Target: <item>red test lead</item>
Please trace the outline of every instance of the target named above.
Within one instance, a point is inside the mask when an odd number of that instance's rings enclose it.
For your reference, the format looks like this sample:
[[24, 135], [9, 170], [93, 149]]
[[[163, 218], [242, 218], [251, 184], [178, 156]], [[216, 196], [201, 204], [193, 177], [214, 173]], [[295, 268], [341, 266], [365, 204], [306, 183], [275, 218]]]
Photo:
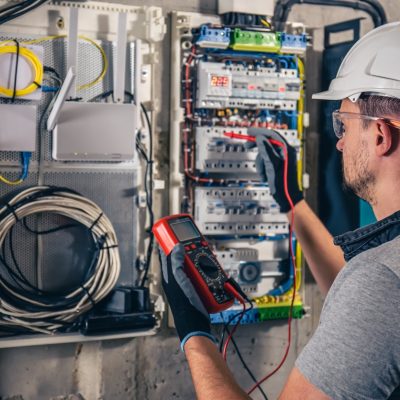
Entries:
[[[293, 310], [293, 307], [296, 295], [296, 285], [297, 283], [295, 258], [292, 241], [293, 235], [294, 218], [295, 214], [294, 205], [288, 190], [288, 159], [287, 148], [285, 144], [275, 139], [266, 138], [267, 141], [273, 145], [282, 148], [284, 157], [284, 188], [285, 194], [291, 209], [291, 213], [289, 233], [289, 244], [290, 256], [293, 268], [293, 288], [288, 321], [288, 343], [282, 359], [276, 368], [251, 388], [248, 392], [249, 395], [258, 387], [278, 371], [285, 362], [289, 352], [291, 343], [291, 326]], [[254, 142], [257, 140], [254, 136], [238, 134], [233, 132], [225, 132], [224, 135], [229, 138], [238, 139]]]

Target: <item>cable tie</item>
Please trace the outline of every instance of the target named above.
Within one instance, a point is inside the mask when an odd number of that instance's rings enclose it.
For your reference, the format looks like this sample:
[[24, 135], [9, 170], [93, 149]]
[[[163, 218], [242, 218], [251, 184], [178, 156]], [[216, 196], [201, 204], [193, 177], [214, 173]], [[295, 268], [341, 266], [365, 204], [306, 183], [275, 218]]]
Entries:
[[20, 46], [18, 40], [14, 39], [13, 41], [15, 42], [16, 46], [16, 59], [14, 77], [14, 82], [13, 91], [12, 100], [13, 104], [15, 102], [17, 87], [18, 68], [20, 51]]
[[119, 244], [112, 244], [114, 245], [104, 246], [102, 245], [100, 248], [100, 250], [106, 250], [120, 247], [117, 245]]
[[90, 230], [92, 231], [95, 226], [96, 226], [100, 219], [103, 215], [103, 212], [101, 212], [96, 219], [92, 224], [89, 229]]
[[15, 211], [15, 208], [11, 205], [9, 203], [5, 203], [5, 206], [10, 210], [14, 217], [17, 223], [18, 222], [20, 221], [20, 220], [17, 215]]
[[42, 84], [41, 86], [38, 82], [35, 81], [31, 82], [36, 85], [39, 89], [42, 88]]
[[[93, 307], [96, 305], [96, 304], [92, 296], [89, 292], [87, 288], [86, 289], [84, 285], [80, 285], [81, 289], [85, 292], [88, 297], [89, 300]], [[79, 312], [79, 309], [76, 311]]]

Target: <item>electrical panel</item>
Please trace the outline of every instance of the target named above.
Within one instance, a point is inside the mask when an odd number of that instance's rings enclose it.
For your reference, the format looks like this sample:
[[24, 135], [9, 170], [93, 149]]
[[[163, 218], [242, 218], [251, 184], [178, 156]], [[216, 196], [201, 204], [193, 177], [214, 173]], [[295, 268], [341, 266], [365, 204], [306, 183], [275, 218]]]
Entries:
[[166, 28], [161, 8], [117, 5], [100, 2], [46, 2], [37, 7], [0, 0], [0, 7], [7, 6], [7, 22], [2, 21], [0, 28], [0, 197], [3, 205], [0, 210], [1, 261], [0, 266], [0, 348], [121, 338], [155, 334], [165, 305], [160, 295], [154, 291], [148, 274], [153, 248], [152, 238], [143, 227], [151, 226], [153, 217], [152, 205], [153, 173], [152, 144], [155, 103], [154, 66]]
[[[257, 147], [241, 138], [251, 134], [250, 128], [264, 128], [276, 131], [296, 150], [299, 174], [297, 178], [301, 184], [303, 171], [304, 105], [304, 58], [308, 39], [303, 26], [297, 25], [297, 31], [275, 33], [266, 20], [259, 26], [247, 26], [224, 25], [224, 19], [192, 13], [173, 13], [172, 50], [171, 136], [170, 149], [171, 165], [170, 180], [172, 184], [170, 196], [171, 214], [183, 212], [192, 214], [198, 227], [207, 238], [225, 271], [237, 281], [252, 300], [255, 308], [244, 316], [241, 323], [253, 323], [270, 319], [287, 318], [290, 314], [299, 319], [303, 314], [301, 294], [302, 259], [300, 249], [295, 240], [289, 244], [289, 225], [286, 213], [282, 213], [271, 192], [267, 182], [261, 182], [257, 170]], [[229, 310], [210, 317], [213, 323], [225, 322], [241, 308], [235, 305]], [[289, 245], [296, 249], [296, 264], [290, 262]], [[183, 175], [183, 188], [176, 184]], [[179, 163], [175, 158], [180, 153]]]

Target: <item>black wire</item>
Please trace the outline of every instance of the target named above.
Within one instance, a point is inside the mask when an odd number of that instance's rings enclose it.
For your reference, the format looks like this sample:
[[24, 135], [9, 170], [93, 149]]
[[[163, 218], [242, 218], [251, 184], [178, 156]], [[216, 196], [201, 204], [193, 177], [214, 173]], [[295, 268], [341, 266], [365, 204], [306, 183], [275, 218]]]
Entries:
[[68, 224], [46, 230], [41, 231], [35, 230], [31, 228], [28, 226], [26, 218], [22, 218], [22, 223], [25, 229], [31, 233], [38, 235], [45, 235], [72, 228], [78, 227], [82, 226], [79, 224]]
[[14, 41], [16, 45], [16, 58], [15, 65], [14, 80], [13, 91], [12, 100], [13, 104], [15, 102], [17, 87], [18, 68], [20, 55], [20, 46], [18, 40], [14, 39]]
[[22, 9], [27, 6], [31, 3], [31, 0], [26, 0], [19, 3], [16, 3], [12, 4], [9, 6], [4, 7], [0, 9], [0, 20], [7, 17], [8, 16], [12, 15], [17, 12], [17, 11]]
[[[8, 240], [3, 241], [0, 251], [0, 267], [0, 279], [3, 283], [1, 293], [1, 299], [18, 308], [26, 310], [27, 312], [50, 311], [60, 311], [75, 305], [86, 295], [85, 291], [79, 293], [66, 299], [66, 295], [77, 289], [82, 287], [94, 273], [101, 251], [103, 251], [106, 237], [95, 238], [92, 234], [91, 237], [94, 244], [91, 254], [91, 259], [86, 270], [85, 275], [81, 282], [75, 288], [63, 291], [51, 292], [40, 289], [31, 283], [23, 273], [20, 267], [14, 250], [13, 239], [13, 231], [17, 223], [25, 222], [23, 219], [16, 222], [10, 229], [8, 233]], [[26, 204], [48, 195], [61, 196], [60, 192], [78, 193], [74, 191], [66, 188], [47, 187], [40, 192], [35, 193], [6, 208], [0, 215], [0, 219], [4, 219], [11, 214], [16, 214], [16, 210]], [[40, 321], [61, 325], [60, 331], [70, 330], [77, 326], [78, 322], [69, 323], [50, 318], [45, 318]], [[70, 225], [66, 225], [47, 231], [36, 231], [30, 230], [36, 235], [54, 232], [72, 226]], [[46, 305], [43, 306], [32, 304], [23, 299], [17, 297], [16, 294], [22, 296], [31, 301], [38, 301]], [[7, 330], [14, 332], [21, 332], [22, 327], [16, 326], [15, 328], [8, 326]], [[16, 285], [13, 285], [10, 280], [5, 280], [3, 274], [4, 270]], [[27, 317], [21, 319], [29, 323], [33, 320]], [[10, 255], [7, 257], [7, 248], [6, 243], [8, 243]], [[107, 258], [110, 260], [109, 248], [107, 246]], [[12, 260], [13, 267], [7, 262], [7, 258]], [[91, 232], [90, 229], [84, 226], [87, 232]], [[7, 320], [0, 315], [0, 319]], [[0, 325], [0, 332], [4, 328]]]
[[[140, 104], [140, 105], [145, 117], [149, 133], [149, 148], [148, 155], [144, 156], [146, 163], [145, 179], [144, 183], [146, 196], [146, 202], [150, 218], [150, 226], [147, 230], [149, 237], [149, 242], [147, 250], [146, 259], [146, 264], [143, 276], [141, 282], [140, 286], [143, 287], [146, 283], [147, 278], [149, 270], [151, 263], [152, 254], [154, 245], [154, 236], [152, 232], [152, 228], [154, 223], [153, 200], [153, 136], [152, 127], [148, 113], [143, 103]], [[137, 147], [143, 149], [140, 151], [143, 157], [144, 152], [143, 148], [139, 145], [137, 139]]]
[[[257, 385], [258, 381], [252, 372], [243, 358], [240, 351], [238, 346], [235, 340], [232, 335], [231, 340], [231, 341], [242, 364], [245, 370], [246, 370], [253, 381]], [[266, 394], [262, 388], [260, 384], [258, 387], [262, 395], [265, 400], [269, 400]], [[230, 335], [230, 332], [228, 328], [224, 324], [224, 332], [225, 330], [228, 335]]]
[[223, 329], [219, 343], [219, 351], [222, 352], [222, 349], [224, 340], [225, 332], [225, 328], [229, 327], [229, 326], [235, 318], [240, 317], [240, 316], [243, 312], [243, 315], [248, 312], [254, 308], [253, 303], [250, 301], [247, 302], [250, 304], [250, 307], [243, 311], [244, 310], [242, 310], [237, 313], [232, 315], [224, 325], [224, 329]]
[[44, 66], [43, 68], [45, 73], [50, 73], [54, 74], [57, 78], [61, 80], [60, 74], [58, 73], [56, 69], [53, 68], [48, 66]]
[[388, 22], [387, 18], [386, 13], [383, 7], [378, 0], [361, 0], [366, 3], [367, 3], [373, 7], [380, 16], [382, 23], [383, 24], [387, 24]]
[[35, 9], [46, 2], [48, 0], [26, 0], [14, 6], [14, 7], [10, 6], [0, 9], [0, 25], [21, 16]]
[[280, 0], [276, 5], [274, 15], [274, 25], [277, 30], [283, 30], [285, 24], [287, 20], [292, 7], [296, 4], [306, 4], [328, 6], [341, 7], [345, 7], [366, 12], [372, 19], [375, 27], [382, 25], [385, 14], [383, 17], [371, 3], [371, 1], [364, 3], [360, 1], [331, 0], [330, 0]]

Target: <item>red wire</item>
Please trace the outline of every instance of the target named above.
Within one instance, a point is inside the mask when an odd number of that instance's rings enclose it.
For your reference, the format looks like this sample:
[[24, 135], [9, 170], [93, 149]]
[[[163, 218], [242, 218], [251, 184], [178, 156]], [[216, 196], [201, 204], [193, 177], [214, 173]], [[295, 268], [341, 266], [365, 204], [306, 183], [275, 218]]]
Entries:
[[242, 305], [243, 309], [235, 325], [229, 335], [224, 345], [222, 354], [223, 358], [226, 362], [227, 352], [228, 346], [241, 321], [246, 311], [246, 307], [245, 302], [244, 300], [234, 288], [233, 286], [228, 283], [225, 284], [225, 289], [233, 295]]
[[[253, 386], [247, 393], [249, 395], [258, 387], [277, 372], [282, 366], [286, 360], [290, 349], [291, 341], [291, 325], [293, 313], [293, 309], [296, 293], [296, 268], [292, 242], [293, 234], [294, 217], [295, 215], [294, 205], [288, 190], [288, 164], [287, 149], [285, 144], [273, 139], [267, 139], [272, 144], [281, 147], [284, 153], [284, 187], [285, 195], [289, 203], [291, 211], [291, 220], [289, 230], [289, 245], [290, 255], [293, 267], [293, 291], [289, 310], [288, 327], [288, 342], [282, 359], [276, 368]], [[256, 140], [254, 136], [242, 135], [231, 132], [227, 132], [224, 136], [255, 142]]]
[[[206, 183], [218, 183], [222, 184], [226, 181], [223, 179], [218, 179], [202, 178], [193, 174], [189, 167], [189, 157], [188, 136], [187, 132], [190, 128], [189, 124], [186, 122], [184, 133], [184, 171], [186, 176], [190, 179], [197, 182]], [[190, 65], [196, 55], [195, 51], [195, 47], [192, 47], [190, 55], [186, 61], [185, 70], [185, 111], [186, 117], [190, 117], [192, 113], [190, 98]]]

